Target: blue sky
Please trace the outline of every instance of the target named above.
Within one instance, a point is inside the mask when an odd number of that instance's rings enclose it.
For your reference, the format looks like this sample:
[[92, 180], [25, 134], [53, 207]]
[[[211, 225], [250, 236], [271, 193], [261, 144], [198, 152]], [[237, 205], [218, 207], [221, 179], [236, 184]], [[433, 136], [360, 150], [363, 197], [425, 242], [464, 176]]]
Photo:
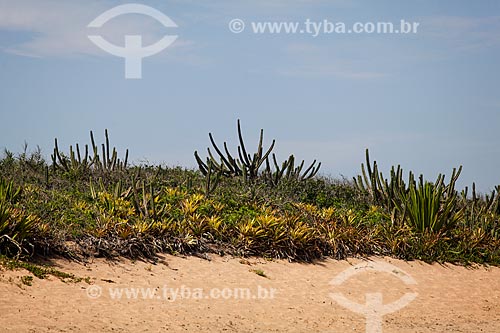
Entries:
[[[193, 150], [204, 151], [208, 145], [208, 131], [219, 141], [227, 140], [232, 147], [236, 146], [236, 119], [241, 119], [249, 146], [255, 146], [260, 128], [264, 128], [267, 141], [276, 139], [276, 152], [282, 160], [292, 153], [299, 159], [323, 161], [322, 173], [336, 177], [357, 175], [367, 147], [385, 172], [395, 163], [433, 179], [440, 171], [449, 175], [453, 166], [464, 165], [460, 186], [470, 185], [474, 180], [483, 192], [500, 183], [500, 146], [497, 141], [500, 127], [500, 1], [419, 0], [409, 1], [305, 0], [201, 1], [181, 0], [136, 2], [154, 7], [172, 19], [179, 27], [166, 28], [152, 18], [135, 14], [121, 16], [109, 21], [97, 32], [114, 44], [122, 45], [126, 34], [142, 34], [146, 45], [153, 43], [166, 34], [178, 35], [176, 42], [159, 54], [143, 59], [142, 80], [124, 79], [124, 59], [105, 53], [86, 38], [93, 31], [86, 27], [99, 14], [126, 1], [0, 0], [0, 146], [19, 153], [25, 141], [34, 149], [38, 144], [47, 156], [52, 150], [55, 136], [63, 147], [76, 143], [87, 143], [90, 129], [102, 140], [104, 128], [109, 128], [111, 140], [121, 151], [129, 147], [132, 160], [195, 167]], [[411, 20], [420, 23], [418, 33], [409, 35], [370, 34], [323, 34], [315, 37], [305, 34], [253, 34], [248, 27], [251, 21], [302, 21], [308, 20], [344, 23]], [[235, 17], [247, 22], [247, 29], [238, 35], [230, 32], [227, 25]]]

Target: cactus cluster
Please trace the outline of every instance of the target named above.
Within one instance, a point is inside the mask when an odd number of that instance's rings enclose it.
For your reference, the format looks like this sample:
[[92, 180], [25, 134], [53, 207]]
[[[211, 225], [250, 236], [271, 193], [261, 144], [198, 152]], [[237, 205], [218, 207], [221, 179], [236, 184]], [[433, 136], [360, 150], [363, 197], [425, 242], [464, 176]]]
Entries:
[[392, 211], [394, 207], [394, 200], [401, 189], [406, 189], [406, 185], [403, 179], [403, 172], [399, 164], [396, 168], [393, 166], [390, 173], [390, 180], [387, 180], [378, 169], [377, 163], [375, 160], [371, 165], [368, 148], [366, 150], [366, 167], [362, 162], [361, 167], [362, 174], [354, 178], [354, 184], [362, 193], [369, 196], [373, 204], [383, 206]]
[[481, 195], [477, 194], [476, 189], [475, 183], [472, 184], [471, 198], [469, 198], [468, 193], [468, 186], [461, 192], [461, 201], [463, 206], [466, 207], [466, 217], [469, 222], [469, 224], [473, 225], [480, 224], [484, 223], [485, 217], [489, 218], [500, 214], [500, 185], [496, 186], [494, 190], [492, 190], [491, 194]]
[[[275, 154], [271, 154], [275, 144], [275, 140], [273, 140], [270, 146], [265, 150], [263, 146], [263, 142], [264, 132], [261, 128], [257, 151], [253, 155], [247, 152], [243, 138], [239, 119], [237, 125], [239, 143], [238, 150], [238, 157], [235, 158], [230, 152], [225, 141], [223, 144], [224, 153], [215, 142], [211, 133], [209, 133], [210, 141], [218, 157], [217, 159], [209, 148], [207, 148], [208, 156], [204, 162], [196, 150], [194, 155], [199, 167], [200, 172], [205, 176], [214, 174], [227, 177], [242, 177], [245, 182], [251, 182], [261, 176], [272, 185], [276, 185], [283, 179], [289, 179], [304, 180], [314, 177], [318, 172], [321, 166], [321, 162], [316, 165], [316, 159], [303, 171], [305, 162], [303, 161], [297, 166], [295, 166], [295, 157], [292, 155], [280, 165], [277, 161]], [[260, 170], [265, 162], [265, 167], [264, 172]], [[273, 167], [270, 161], [270, 155], [272, 156]]]
[[205, 177], [204, 192], [207, 197], [215, 190], [220, 181], [223, 174], [223, 171], [220, 167], [218, 170], [212, 160], [207, 160], [207, 167]]
[[361, 165], [362, 174], [354, 178], [354, 183], [358, 190], [369, 197], [372, 203], [383, 207], [392, 213], [393, 222], [397, 220], [407, 223], [419, 231], [438, 231], [453, 223], [464, 214], [458, 203], [458, 193], [454, 188], [462, 169], [461, 165], [458, 169], [453, 169], [449, 183], [445, 184], [445, 175], [439, 174], [435, 183], [424, 181], [423, 175], [420, 175], [418, 184], [412, 171], [409, 172], [408, 183], [403, 180], [403, 170], [399, 165], [391, 168], [390, 179], [384, 178], [383, 173], [378, 170], [377, 162], [370, 163], [369, 151], [366, 149], [366, 165]]
[[101, 144], [101, 151], [102, 155], [99, 154], [99, 147], [96, 145], [92, 130], [90, 132], [92, 155], [91, 157], [89, 153], [89, 147], [86, 143], [84, 150], [84, 155], [81, 154], [79, 144], [76, 144], [76, 152], [71, 145], [69, 155], [67, 156], [59, 150], [57, 138], [55, 140], [55, 145], [53, 153], [51, 156], [53, 170], [60, 170], [64, 172], [76, 172], [74, 173], [86, 172], [92, 170], [97, 170], [103, 172], [107, 172], [117, 170], [124, 170], [127, 168], [128, 156], [128, 148], [126, 151], [125, 157], [122, 162], [118, 157], [117, 149], [114, 147], [110, 150], [109, 138], [107, 128], [105, 131], [105, 143]]
[[275, 154], [272, 154], [272, 159], [274, 166], [273, 170], [270, 164], [269, 159], [266, 159], [266, 167], [263, 174], [265, 179], [273, 185], [277, 185], [282, 178], [291, 179], [301, 181], [312, 178], [316, 175], [322, 165], [320, 161], [317, 166], [315, 159], [302, 173], [305, 163], [304, 159], [298, 166], [295, 166], [295, 159], [294, 155], [290, 155], [288, 159], [281, 164], [281, 167], [278, 163], [276, 159]]

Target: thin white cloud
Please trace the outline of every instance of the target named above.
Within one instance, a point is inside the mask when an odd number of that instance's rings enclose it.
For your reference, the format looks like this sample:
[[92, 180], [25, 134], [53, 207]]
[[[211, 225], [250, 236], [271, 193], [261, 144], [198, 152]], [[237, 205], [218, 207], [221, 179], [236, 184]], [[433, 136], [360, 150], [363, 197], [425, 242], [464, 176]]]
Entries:
[[[97, 31], [87, 27], [93, 19], [115, 5], [105, 1], [64, 1], [48, 0], [42, 1], [32, 0], [14, 1], [0, 1], [0, 30], [28, 32], [32, 34], [31, 39], [23, 42], [5, 47], [3, 51], [23, 56], [42, 57], [63, 57], [79, 55], [109, 56], [90, 41], [87, 36]], [[127, 15], [127, 17], [113, 19], [98, 30], [107, 40], [118, 45], [123, 45], [124, 35], [129, 34], [139, 34], [143, 36], [143, 44], [147, 45], [155, 42], [166, 34], [159, 23], [149, 18], [136, 15]], [[178, 39], [168, 50], [192, 48], [194, 43], [186, 40]]]
[[83, 54], [95, 54], [99, 53], [86, 37], [86, 26], [96, 11], [99, 14], [100, 8], [93, 2], [81, 3], [54, 1], [43, 1], [26, 1], [12, 2], [4, 1], [0, 3], [0, 29], [32, 33], [32, 37], [29, 41], [9, 46], [4, 50], [8, 52], [21, 55], [42, 57], [56, 55]]

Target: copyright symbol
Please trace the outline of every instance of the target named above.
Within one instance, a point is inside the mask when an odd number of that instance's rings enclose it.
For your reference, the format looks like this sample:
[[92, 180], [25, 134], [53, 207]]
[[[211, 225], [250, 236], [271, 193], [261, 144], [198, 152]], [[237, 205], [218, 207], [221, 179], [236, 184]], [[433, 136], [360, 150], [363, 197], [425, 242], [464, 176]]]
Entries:
[[243, 32], [245, 28], [245, 23], [240, 19], [233, 19], [229, 22], [228, 26], [230, 31], [233, 33], [237, 34]]
[[102, 294], [102, 289], [100, 286], [96, 285], [92, 285], [86, 289], [87, 296], [92, 299], [96, 299], [100, 297]]

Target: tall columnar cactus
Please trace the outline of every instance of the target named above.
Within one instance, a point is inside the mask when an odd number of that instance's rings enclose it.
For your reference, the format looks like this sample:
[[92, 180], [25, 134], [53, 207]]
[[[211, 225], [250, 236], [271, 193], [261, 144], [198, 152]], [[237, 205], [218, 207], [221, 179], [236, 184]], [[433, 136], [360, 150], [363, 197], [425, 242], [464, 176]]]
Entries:
[[99, 149], [94, 140], [93, 132], [90, 130], [90, 135], [93, 155], [92, 158], [89, 154], [89, 146], [85, 144], [85, 149], [83, 159], [81, 154], [79, 144], [76, 144], [76, 155], [72, 145], [70, 148], [69, 157], [60, 152], [57, 139], [55, 139], [55, 145], [53, 154], [51, 155], [52, 159], [52, 165], [54, 170], [58, 169], [67, 172], [74, 172], [78, 173], [83, 172], [87, 172], [91, 170], [97, 170], [103, 172], [107, 172], [115, 170], [122, 170], [126, 169], [128, 160], [128, 148], [126, 151], [125, 158], [122, 162], [119, 158], [115, 147], [113, 147], [110, 154], [110, 146], [108, 132], [106, 128], [105, 133], [105, 143], [101, 145], [102, 157], [99, 154]]
[[209, 197], [211, 194], [217, 187], [220, 181], [222, 176], [222, 171], [220, 170], [221, 169], [217, 170], [216, 169], [212, 161], [213, 160], [207, 159], [207, 167], [208, 165], [207, 173], [205, 177], [205, 182], [204, 191], [206, 196]]
[[315, 176], [318, 172], [321, 166], [321, 162], [320, 161], [316, 167], [316, 159], [302, 172], [306, 161], [302, 160], [298, 166], [295, 166], [295, 159], [294, 155], [290, 155], [288, 161], [287, 165], [286, 178], [300, 180], [304, 180], [309, 179]]
[[290, 164], [290, 159], [284, 161], [281, 165], [281, 168], [277, 161], [274, 153], [272, 154], [272, 158], [274, 165], [274, 172], [272, 169], [270, 164], [269, 159], [266, 159], [266, 168], [264, 174], [265, 178], [273, 185], [277, 185], [281, 180], [284, 176]]
[[[258, 175], [259, 169], [274, 148], [275, 140], [273, 140], [271, 145], [264, 154], [263, 141], [263, 129], [261, 129], [259, 141], [257, 148], [257, 152], [252, 155], [247, 152], [243, 138], [239, 118], [237, 122], [239, 140], [238, 153], [239, 158], [234, 158], [228, 150], [226, 142], [223, 142], [225, 154], [220, 149], [215, 142], [211, 133], [208, 134], [212, 145], [219, 157], [219, 159], [215, 158], [209, 148], [207, 148], [209, 159], [212, 163], [215, 169], [220, 170], [224, 176], [242, 176], [247, 180], [254, 180]], [[195, 150], [195, 157], [198, 163], [200, 171], [205, 175], [207, 174], [209, 166], [201, 159]]]
[[472, 189], [471, 198], [468, 197], [468, 186], [461, 192], [461, 204], [466, 210], [466, 217], [469, 225], [476, 225], [480, 224], [484, 221], [484, 217], [487, 216], [489, 217], [500, 214], [500, 185], [495, 187], [490, 194], [483, 195], [477, 194], [476, 189], [475, 183], [472, 183]]
[[281, 163], [281, 167], [277, 162], [275, 154], [272, 154], [272, 159], [274, 166], [274, 171], [272, 168], [268, 157], [266, 160], [266, 166], [265, 170], [263, 174], [267, 181], [273, 185], [277, 185], [283, 178], [288, 180], [292, 179], [300, 181], [306, 180], [314, 177], [318, 172], [321, 166], [321, 161], [316, 166], [316, 161], [315, 159], [303, 173], [302, 171], [305, 162], [303, 159], [300, 165], [295, 166], [295, 159], [294, 155], [290, 155], [288, 159]]
[[[304, 161], [296, 167], [294, 163], [295, 159], [293, 155], [290, 155], [289, 159], [283, 163], [281, 168], [276, 161], [276, 158], [273, 153], [273, 159], [275, 170], [272, 170], [269, 160], [269, 157], [275, 145], [275, 140], [273, 140], [270, 146], [265, 150], [263, 146], [263, 140], [264, 132], [261, 128], [257, 151], [253, 154], [248, 153], [244, 141], [241, 129], [240, 121], [238, 119], [237, 124], [239, 144], [238, 149], [238, 157], [236, 158], [230, 153], [226, 142], [223, 143], [224, 153], [216, 144], [211, 133], [209, 133], [210, 141], [214, 149], [217, 154], [218, 158], [213, 155], [211, 150], [207, 147], [208, 156], [205, 163], [201, 158], [196, 150], [194, 154], [200, 170], [206, 177], [211, 167], [215, 172], [227, 177], [241, 177], [246, 181], [252, 181], [263, 175], [265, 179], [269, 180], [272, 184], [276, 184], [283, 178], [294, 178], [299, 180], [303, 180], [311, 178], [315, 176], [319, 170], [321, 163], [316, 166], [316, 160], [306, 169], [302, 171], [304, 167]], [[261, 173], [259, 168], [266, 162], [265, 170]]]
[[475, 183], [473, 183], [472, 190], [472, 202], [473, 212], [476, 208], [478, 215], [482, 215], [482, 213], [493, 213], [500, 214], [500, 185], [495, 187], [489, 195], [487, 194], [483, 198], [476, 193]]
[[390, 180], [385, 179], [382, 173], [378, 169], [377, 162], [370, 163], [369, 150], [366, 148], [366, 169], [364, 164], [361, 164], [361, 168], [362, 174], [354, 178], [355, 186], [363, 193], [369, 196], [374, 204], [380, 205], [385, 207], [391, 211], [394, 209], [394, 200], [396, 199], [396, 195], [402, 191], [406, 191], [406, 186], [403, 180], [403, 171], [399, 165], [396, 168], [393, 166], [390, 173]]

